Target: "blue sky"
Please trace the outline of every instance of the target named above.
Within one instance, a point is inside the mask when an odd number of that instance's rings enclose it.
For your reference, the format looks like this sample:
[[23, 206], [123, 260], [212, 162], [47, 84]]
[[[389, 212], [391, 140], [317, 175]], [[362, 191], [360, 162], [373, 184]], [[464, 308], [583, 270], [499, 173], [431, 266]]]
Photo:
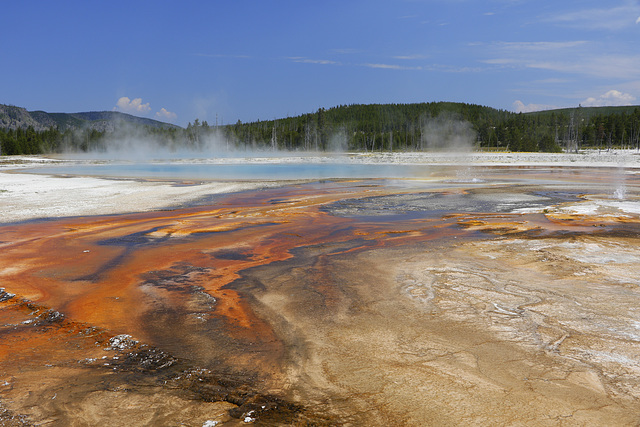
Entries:
[[246, 0], [212, 1], [59, 1], [3, 1], [0, 17], [0, 103], [53, 112], [116, 110], [184, 125], [196, 118], [213, 123], [264, 120], [301, 114], [343, 104], [449, 101], [473, 103], [514, 111], [524, 111], [572, 106], [640, 104], [640, 0], [510, 0], [282, 1]]

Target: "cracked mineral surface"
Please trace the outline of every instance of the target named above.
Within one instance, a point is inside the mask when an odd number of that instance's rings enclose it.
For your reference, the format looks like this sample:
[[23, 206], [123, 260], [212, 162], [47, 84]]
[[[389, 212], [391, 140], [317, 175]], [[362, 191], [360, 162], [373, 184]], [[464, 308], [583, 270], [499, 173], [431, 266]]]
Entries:
[[633, 171], [623, 175], [615, 168], [525, 167], [486, 167], [468, 172], [474, 179], [440, 176], [409, 180], [358, 179], [300, 183], [218, 196], [214, 203], [150, 212], [8, 223], [0, 227], [0, 420], [5, 425], [265, 425], [636, 425], [640, 422], [640, 181]]

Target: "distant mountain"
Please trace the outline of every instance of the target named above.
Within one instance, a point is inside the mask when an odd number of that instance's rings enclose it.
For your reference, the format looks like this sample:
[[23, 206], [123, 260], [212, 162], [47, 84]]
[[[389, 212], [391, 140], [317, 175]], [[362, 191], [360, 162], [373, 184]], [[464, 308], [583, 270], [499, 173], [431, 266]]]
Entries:
[[70, 129], [84, 129], [102, 131], [112, 131], [124, 123], [133, 125], [164, 129], [179, 128], [179, 126], [151, 119], [138, 117], [123, 113], [114, 111], [85, 112], [75, 113], [49, 113], [42, 111], [28, 111], [24, 108], [0, 104], [0, 129], [26, 129], [32, 126], [37, 132], [57, 127], [61, 132]]

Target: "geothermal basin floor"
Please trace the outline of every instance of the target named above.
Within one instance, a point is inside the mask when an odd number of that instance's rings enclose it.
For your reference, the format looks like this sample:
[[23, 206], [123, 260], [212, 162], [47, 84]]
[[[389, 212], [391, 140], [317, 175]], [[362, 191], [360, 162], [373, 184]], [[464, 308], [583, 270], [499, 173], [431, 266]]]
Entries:
[[[171, 204], [167, 198], [145, 212], [98, 215], [77, 208], [54, 220], [38, 220], [25, 214], [3, 221], [0, 231], [0, 421], [5, 425], [262, 425], [507, 425], [637, 425], [640, 390], [640, 250], [640, 183], [634, 168], [608, 167], [486, 166], [451, 175], [447, 167], [420, 179], [351, 179], [239, 188], [193, 204], [179, 191], [177, 208], [156, 210]], [[216, 183], [140, 182], [139, 188], [202, 190], [195, 198], [209, 194]], [[0, 199], [18, 188], [0, 180]], [[51, 180], [94, 180], [117, 185], [120, 181], [47, 177]]]

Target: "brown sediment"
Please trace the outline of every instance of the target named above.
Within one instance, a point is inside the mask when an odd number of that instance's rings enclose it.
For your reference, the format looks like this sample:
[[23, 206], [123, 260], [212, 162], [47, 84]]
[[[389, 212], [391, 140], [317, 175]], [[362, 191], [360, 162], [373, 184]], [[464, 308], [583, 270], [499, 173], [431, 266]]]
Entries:
[[[5, 227], [2, 231], [2, 286], [26, 303], [25, 310], [34, 305], [63, 314], [67, 326], [43, 329], [29, 319], [7, 323], [4, 352], [0, 354], [5, 372], [11, 372], [10, 364], [17, 359], [32, 361], [34, 370], [45, 364], [54, 365], [100, 356], [101, 351], [91, 339], [80, 340], [83, 344], [78, 351], [65, 352], [61, 361], [53, 348], [65, 339], [56, 336], [73, 333], [69, 326], [79, 322], [113, 335], [127, 333], [144, 342], [158, 344], [197, 366], [235, 373], [237, 377], [254, 378], [250, 381], [256, 392], [267, 394], [274, 384], [260, 385], [266, 380], [278, 380], [283, 348], [269, 324], [255, 314], [245, 297], [228, 285], [238, 278], [241, 270], [290, 258], [290, 248], [314, 243], [324, 238], [323, 226], [343, 221], [318, 212], [299, 213], [290, 211], [291, 207], [307, 209], [309, 201], [293, 202], [275, 207], [267, 200], [253, 196], [247, 207], [232, 202], [233, 207], [188, 209], [179, 211], [100, 218], [83, 218]], [[217, 255], [222, 250], [240, 250], [250, 248], [252, 256], [236, 259]], [[189, 328], [197, 331], [190, 337]], [[5, 307], [4, 314], [14, 310]]]
[[[116, 410], [150, 404], [157, 412], [139, 409], [136, 421], [201, 425], [209, 418], [232, 424], [252, 417], [267, 423], [390, 424], [526, 423], [559, 420], [580, 422], [637, 421], [632, 408], [640, 394], [640, 385], [622, 371], [636, 367], [612, 365], [597, 352], [616, 342], [623, 358], [633, 354], [633, 342], [579, 324], [568, 311], [579, 306], [583, 317], [608, 318], [614, 309], [597, 305], [574, 286], [577, 279], [588, 277], [593, 287], [611, 271], [609, 264], [598, 265], [583, 276], [585, 265], [562, 244], [598, 245], [629, 260], [638, 235], [638, 219], [539, 213], [450, 212], [415, 217], [396, 215], [392, 221], [363, 215], [339, 216], [324, 208], [334, 202], [409, 193], [413, 190], [348, 181], [292, 186], [227, 196], [214, 205], [160, 212], [27, 223], [0, 227], [0, 286], [6, 290], [1, 303], [0, 398], [4, 408], [30, 422], [67, 423], [74, 420], [114, 419], [97, 409], [104, 404]], [[635, 264], [618, 264], [616, 280], [608, 284], [617, 298], [632, 289]], [[465, 196], [472, 192], [465, 188], [422, 191]], [[113, 337], [129, 334], [124, 346], [113, 348]]]

